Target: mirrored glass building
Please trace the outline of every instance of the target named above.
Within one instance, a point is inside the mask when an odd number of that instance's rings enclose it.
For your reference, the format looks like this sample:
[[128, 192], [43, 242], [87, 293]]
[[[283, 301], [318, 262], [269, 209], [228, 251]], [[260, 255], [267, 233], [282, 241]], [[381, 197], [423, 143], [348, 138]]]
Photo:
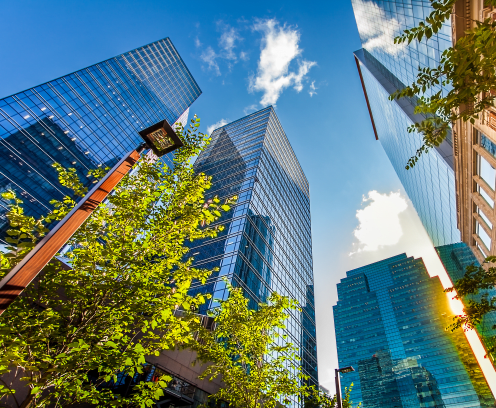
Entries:
[[354, 408], [361, 402], [363, 408], [430, 407], [492, 407], [495, 403], [490, 390], [461, 329], [453, 332], [444, 329], [452, 323], [452, 313], [438, 277], [430, 278], [422, 260], [401, 254], [348, 272], [338, 285], [338, 303], [333, 307], [339, 367], [353, 366], [356, 371], [341, 375], [342, 387], [354, 384], [351, 395]]
[[203, 306], [201, 313], [216, 305], [215, 299], [225, 299], [228, 295], [223, 277], [234, 286], [241, 286], [250, 300], [250, 306], [256, 308], [259, 302], [264, 302], [273, 290], [299, 301], [302, 311], [293, 311], [287, 322], [286, 335], [299, 348], [304, 372], [309, 375], [312, 383], [318, 384], [314, 299], [309, 184], [273, 108], [268, 107], [215, 130], [211, 135], [212, 141], [205, 151], [200, 154], [195, 164], [195, 171], [204, 173], [212, 177], [213, 186], [207, 193], [209, 197], [217, 196], [222, 199], [238, 195], [237, 204], [219, 220], [226, 228], [215, 238], [193, 243], [190, 252], [195, 258], [195, 266], [221, 269], [204, 285], [197, 284], [191, 291], [214, 294], [211, 303]]
[[[422, 136], [417, 133], [408, 133], [407, 128], [423, 118], [419, 115], [414, 114], [415, 98], [391, 102], [387, 99], [391, 93], [413, 82], [419, 67], [434, 67], [438, 65], [441, 53], [451, 45], [451, 29], [449, 23], [444, 25], [439, 33], [420, 43], [394, 44], [394, 37], [402, 33], [404, 29], [411, 28], [424, 19], [432, 10], [430, 2], [411, 0], [351, 0], [363, 48], [354, 53], [376, 139], [380, 141], [434, 245], [445, 245], [460, 241], [460, 233], [457, 227], [457, 214], [452, 140], [451, 135], [437, 148], [421, 156], [414, 168], [405, 170], [409, 158], [415, 155], [422, 144]], [[433, 93], [442, 88], [434, 88]]]
[[[189, 107], [201, 93], [200, 89], [169, 38], [165, 38], [81, 70], [0, 100], [0, 193], [12, 188], [24, 200], [26, 213], [35, 216], [45, 214], [51, 209], [50, 200], [59, 199], [70, 192], [59, 185], [57, 174], [52, 165], [55, 161], [66, 167], [74, 167], [87, 186], [93, 182], [87, 176], [88, 170], [100, 166], [112, 166], [126, 153], [134, 149], [142, 141], [137, 132], [165, 118], [170, 123], [186, 121]], [[0, 238], [4, 235], [7, 225], [5, 214], [7, 204], [0, 199]]]

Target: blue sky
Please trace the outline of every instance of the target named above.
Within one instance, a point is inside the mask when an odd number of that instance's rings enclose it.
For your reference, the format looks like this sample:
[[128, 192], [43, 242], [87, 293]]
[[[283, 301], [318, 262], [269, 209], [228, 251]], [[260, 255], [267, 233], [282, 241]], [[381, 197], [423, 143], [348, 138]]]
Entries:
[[103, 1], [50, 0], [46, 2], [17, 0], [3, 0], [0, 30], [0, 98], [168, 36], [175, 45], [203, 92], [190, 111], [201, 117], [203, 130], [218, 123], [230, 122], [272, 103], [311, 185], [312, 218], [320, 380], [325, 387], [334, 390], [334, 369], [337, 365], [331, 307], [337, 302], [336, 285], [348, 270], [403, 252], [423, 257], [432, 275], [440, 267], [418, 218], [380, 144], [374, 137], [352, 52], [361, 47], [350, 0], [310, 2], [294, 1], [204, 2], [107, 0]]

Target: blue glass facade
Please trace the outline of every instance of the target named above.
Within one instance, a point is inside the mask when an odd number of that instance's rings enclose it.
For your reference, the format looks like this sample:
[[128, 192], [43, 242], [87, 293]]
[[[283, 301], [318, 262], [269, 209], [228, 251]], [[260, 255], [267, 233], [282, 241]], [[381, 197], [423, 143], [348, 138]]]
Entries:
[[429, 39], [425, 39], [420, 43], [414, 41], [409, 44], [394, 44], [394, 37], [401, 34], [406, 29], [416, 26], [428, 16], [433, 9], [429, 0], [352, 0], [352, 4], [362, 45], [362, 47], [369, 52], [403, 84], [411, 84], [415, 79], [419, 67], [436, 67], [439, 63], [442, 52], [451, 46], [451, 25], [449, 21], [445, 22], [440, 31]]
[[[67, 192], [59, 185], [56, 171], [51, 166], [55, 161], [66, 167], [74, 167], [88, 185], [92, 183], [86, 176], [89, 169], [99, 166], [112, 166], [127, 152], [135, 148], [141, 141], [138, 131], [166, 118], [170, 123], [184, 120], [191, 105], [201, 93], [198, 86], [170, 40], [166, 38], [54, 80], [0, 100], [0, 192], [13, 188], [26, 203], [26, 212], [30, 215], [38, 216], [46, 213], [51, 207], [48, 201], [62, 198]], [[6, 231], [5, 203], [0, 201], [0, 233]]]
[[[464, 276], [467, 266], [473, 265], [478, 266], [480, 265], [472, 251], [465, 243], [456, 243], [449, 245], [441, 246], [435, 248], [441, 261], [443, 264], [453, 284]], [[494, 346], [496, 335], [496, 329], [492, 328], [496, 326], [496, 312], [492, 312], [484, 316], [483, 320], [476, 328], [480, 338], [487, 349]], [[479, 301], [484, 297], [491, 298], [496, 296], [496, 289], [482, 291], [475, 295], [468, 296], [461, 301], [467, 305], [469, 300]], [[496, 354], [488, 354], [494, 366], [496, 359]]]
[[389, 93], [362, 62], [366, 57], [364, 52], [360, 58], [361, 72], [366, 89], [379, 139], [404, 188], [413, 204], [428, 234], [435, 246], [444, 245], [460, 241], [460, 233], [457, 226], [455, 179], [454, 171], [444, 157], [435, 149], [422, 156], [413, 168], [406, 170], [405, 166], [409, 159], [422, 144], [422, 136], [417, 133], [408, 133], [407, 129], [413, 122], [398, 103], [388, 100]]
[[394, 37], [400, 34], [404, 29], [412, 27], [426, 17], [432, 9], [429, 2], [410, 0], [380, 1], [352, 0], [353, 6], [363, 48], [355, 53], [364, 91], [369, 104], [371, 117], [375, 132], [415, 208], [428, 234], [435, 246], [446, 245], [460, 241], [460, 234], [457, 228], [457, 217], [453, 151], [450, 134], [442, 145], [423, 155], [412, 169], [406, 171], [405, 167], [409, 160], [422, 145], [422, 136], [417, 133], [408, 133], [407, 128], [415, 122], [421, 120], [422, 116], [414, 114], [415, 98], [391, 102], [387, 99], [391, 93], [414, 81], [419, 67], [433, 67], [438, 65], [441, 53], [451, 45], [450, 24], [444, 25], [439, 33], [419, 44], [415, 42], [400, 45], [394, 44]]
[[353, 381], [354, 385], [351, 396], [354, 406], [361, 402], [364, 408], [423, 407], [485, 407], [494, 406], [494, 400], [462, 331], [450, 332], [445, 330], [452, 320], [449, 304], [438, 277], [430, 278], [422, 261], [403, 254], [347, 272], [347, 276], [338, 285], [338, 303], [333, 307], [339, 367], [353, 366], [356, 371], [342, 375], [342, 389]]
[[[212, 293], [215, 299], [225, 299], [227, 295], [226, 286], [220, 277], [225, 277], [235, 286], [241, 286], [250, 300], [251, 307], [255, 308], [259, 302], [265, 301], [271, 290], [290, 297], [300, 302], [301, 312], [295, 311], [287, 321], [286, 335], [300, 350], [303, 370], [312, 377], [312, 383], [318, 383], [315, 324], [309, 184], [272, 107], [268, 107], [213, 131], [211, 144], [198, 158], [195, 164], [195, 171], [205, 173], [212, 177], [213, 184], [207, 195], [223, 199], [238, 195], [238, 203], [218, 221], [226, 227], [217, 238], [194, 243], [190, 251], [198, 267], [220, 268], [205, 285], [197, 285], [191, 290], [195, 292]], [[202, 308], [201, 313], [217, 304], [213, 301]]]

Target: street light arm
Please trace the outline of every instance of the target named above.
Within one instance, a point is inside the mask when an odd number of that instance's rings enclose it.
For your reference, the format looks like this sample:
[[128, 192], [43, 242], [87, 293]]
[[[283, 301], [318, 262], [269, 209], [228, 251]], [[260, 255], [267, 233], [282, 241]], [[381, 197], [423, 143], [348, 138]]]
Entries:
[[140, 158], [139, 148], [127, 154], [115, 165], [73, 209], [68, 215], [58, 223], [52, 231], [47, 235], [27, 254], [25, 258], [8, 273], [0, 282], [0, 316], [5, 310], [12, 303], [42, 270], [46, 265], [66, 243], [83, 223], [129, 171]]

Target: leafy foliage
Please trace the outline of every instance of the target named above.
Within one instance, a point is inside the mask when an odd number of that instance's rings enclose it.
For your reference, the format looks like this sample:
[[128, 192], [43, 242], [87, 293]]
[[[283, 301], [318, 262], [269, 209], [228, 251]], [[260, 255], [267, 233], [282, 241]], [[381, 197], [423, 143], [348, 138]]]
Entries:
[[[162, 389], [169, 379], [166, 375], [157, 382], [140, 383], [130, 397], [116, 395], [101, 386], [112, 384], [120, 373], [131, 375], [142, 372], [145, 357], [190, 341], [191, 318], [175, 313], [177, 308], [188, 310], [205, 302], [204, 296], [189, 297], [188, 290], [193, 279], [206, 280], [211, 270], [193, 268], [185, 241], [215, 236], [223, 228], [210, 226], [229, 206], [233, 200], [223, 203], [217, 198], [204, 203], [204, 193], [211, 185], [210, 178], [203, 174], [195, 175], [190, 161], [209, 143], [208, 136], [198, 132], [199, 120], [195, 118], [187, 130], [177, 129], [185, 145], [175, 152], [173, 164], [169, 166], [148, 156], [144, 157], [116, 188], [106, 204], [100, 205], [70, 240], [70, 248], [62, 260], [54, 258], [36, 279], [0, 317], [0, 375], [14, 370], [31, 391], [27, 400], [17, 402], [22, 407], [44, 407], [55, 404], [60, 407], [83, 401], [106, 407], [117, 406], [151, 406], [163, 393]], [[47, 223], [63, 218], [76, 204], [70, 196], [54, 203], [55, 209], [48, 215], [37, 220], [24, 214], [21, 200], [11, 191], [2, 196], [11, 202], [8, 218], [12, 227], [8, 232], [8, 252], [0, 255], [2, 277], [12, 269], [47, 231]], [[65, 170], [56, 164], [61, 184], [73, 190], [76, 195], [83, 196], [86, 192], [74, 169]], [[11, 385], [4, 383], [0, 391], [0, 396], [12, 394]], [[91, 174], [96, 178], [103, 176], [104, 171], [96, 170]]]
[[[454, 286], [445, 290], [447, 292], [451, 292], [456, 291], [456, 299], [464, 299], [465, 304], [463, 315], [455, 316], [454, 323], [448, 328], [453, 331], [461, 327], [467, 330], [473, 329], [482, 322], [484, 316], [491, 312], [496, 311], [496, 296], [489, 296], [487, 291], [477, 301], [473, 297], [465, 299], [467, 296], [479, 294], [481, 291], [494, 290], [496, 283], [496, 267], [489, 264], [496, 262], [496, 256], [489, 256], [481, 266], [470, 265], [466, 269], [464, 276], [455, 283]], [[487, 352], [489, 354], [496, 352], [496, 342], [492, 339], [493, 347], [488, 347]], [[496, 329], [494, 325], [493, 329]]]
[[[197, 361], [209, 364], [199, 378], [211, 380], [220, 376], [225, 386], [209, 398], [228, 402], [232, 408], [274, 408], [291, 402], [291, 397], [305, 401], [307, 407], [334, 407], [336, 402], [335, 397], [330, 397], [307, 384], [309, 377], [302, 373], [297, 348], [288, 340], [286, 335], [281, 335], [289, 310], [297, 307], [295, 301], [272, 292], [267, 304], [259, 304], [257, 311], [248, 308], [249, 300], [243, 296], [242, 288], [233, 288], [228, 284], [230, 295], [226, 301], [220, 301], [220, 306], [213, 311], [215, 326], [214, 330], [209, 330], [197, 324], [198, 340], [190, 346], [197, 352]], [[346, 398], [349, 405], [349, 392]]]
[[[406, 169], [413, 167], [421, 156], [430, 149], [440, 145], [447, 136], [453, 122], [458, 120], [475, 122], [481, 112], [494, 102], [496, 87], [496, 23], [487, 18], [484, 22], [476, 21], [476, 27], [468, 31], [453, 46], [442, 53], [439, 66], [435, 68], [426, 67], [420, 68], [415, 81], [409, 86], [390, 95], [390, 100], [418, 96], [419, 100], [414, 112], [423, 115], [425, 119], [408, 127], [408, 133], [417, 132], [423, 135], [423, 143], [414, 156], [409, 159]], [[402, 35], [395, 38], [395, 43], [418, 41], [430, 37], [441, 29], [442, 23], [450, 17], [455, 0], [432, 1], [433, 10], [427, 19], [416, 27], [404, 31]], [[437, 87], [438, 90], [426, 97], [426, 92]], [[489, 4], [496, 5], [496, 0], [488, 0]], [[441, 90], [441, 86], [450, 90], [446, 93]]]
[[398, 44], [404, 42], [410, 43], [415, 40], [420, 42], [425, 37], [428, 39], [442, 28], [443, 23], [450, 18], [454, 4], [455, 4], [456, 0], [445, 0], [435, 1], [436, 0], [430, 2], [433, 9], [430, 15], [426, 18], [425, 22], [420, 22], [418, 27], [413, 27], [413, 28], [404, 30], [402, 35], [395, 38], [394, 42]]

